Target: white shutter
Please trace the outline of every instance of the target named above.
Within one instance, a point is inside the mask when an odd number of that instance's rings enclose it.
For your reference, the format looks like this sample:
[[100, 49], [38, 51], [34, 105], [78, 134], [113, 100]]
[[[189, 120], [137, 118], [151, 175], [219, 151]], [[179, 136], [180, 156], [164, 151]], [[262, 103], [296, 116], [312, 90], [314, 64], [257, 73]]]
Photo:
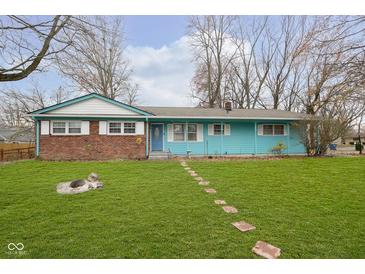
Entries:
[[258, 135], [262, 136], [263, 134], [263, 126], [264, 125], [261, 124], [257, 125], [257, 135]]
[[203, 142], [203, 124], [197, 124], [197, 141], [199, 142]]
[[208, 135], [214, 135], [214, 124], [208, 124]]
[[84, 135], [89, 135], [89, 123], [90, 125], [89, 121], [81, 121], [81, 134]]
[[168, 132], [167, 136], [168, 134], [167, 138], [168, 136], [167, 141], [169, 142], [173, 142], [173, 125], [171, 124], [167, 124], [167, 134]]
[[144, 122], [136, 122], [136, 135], [144, 135]]
[[106, 135], [107, 133], [107, 121], [99, 121], [99, 135]]
[[231, 133], [231, 129], [230, 124], [224, 124], [224, 135], [230, 135]]
[[41, 135], [49, 135], [50, 131], [49, 125], [50, 125], [49, 121], [41, 121]]

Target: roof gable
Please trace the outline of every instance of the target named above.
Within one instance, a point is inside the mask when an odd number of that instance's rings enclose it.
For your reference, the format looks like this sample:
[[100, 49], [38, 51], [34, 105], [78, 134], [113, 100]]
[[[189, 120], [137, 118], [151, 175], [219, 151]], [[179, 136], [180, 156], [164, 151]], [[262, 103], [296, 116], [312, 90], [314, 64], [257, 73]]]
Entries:
[[59, 104], [48, 107], [33, 112], [30, 114], [55, 114], [59, 115], [64, 114], [79, 114], [88, 115], [86, 114], [95, 115], [103, 114], [120, 115], [141, 115], [143, 116], [152, 114], [140, 109], [117, 101], [100, 95], [95, 93], [87, 95], [72, 99]]

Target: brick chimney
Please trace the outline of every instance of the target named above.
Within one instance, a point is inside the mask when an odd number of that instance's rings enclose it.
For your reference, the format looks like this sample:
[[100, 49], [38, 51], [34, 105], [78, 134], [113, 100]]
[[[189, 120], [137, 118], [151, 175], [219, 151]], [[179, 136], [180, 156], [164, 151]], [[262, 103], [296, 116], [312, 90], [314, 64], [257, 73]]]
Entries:
[[231, 111], [232, 109], [232, 103], [230, 101], [226, 101], [228, 102], [225, 102], [224, 107], [227, 112]]

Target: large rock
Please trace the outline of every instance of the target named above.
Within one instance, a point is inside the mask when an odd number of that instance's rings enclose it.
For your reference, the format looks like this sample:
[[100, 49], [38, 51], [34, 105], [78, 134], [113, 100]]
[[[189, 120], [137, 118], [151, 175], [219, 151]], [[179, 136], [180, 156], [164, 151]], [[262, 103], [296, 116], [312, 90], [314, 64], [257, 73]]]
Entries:
[[87, 179], [89, 182], [95, 182], [99, 181], [99, 176], [95, 173], [90, 173]]
[[86, 181], [82, 179], [80, 179], [78, 180], [73, 181], [70, 183], [70, 187], [73, 188], [77, 188], [85, 185]]

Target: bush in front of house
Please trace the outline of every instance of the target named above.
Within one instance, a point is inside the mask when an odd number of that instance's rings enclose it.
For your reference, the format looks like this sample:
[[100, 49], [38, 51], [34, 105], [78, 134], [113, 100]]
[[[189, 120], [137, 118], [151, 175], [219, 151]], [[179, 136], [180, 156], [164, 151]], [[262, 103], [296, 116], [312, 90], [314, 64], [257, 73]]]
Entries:
[[272, 148], [272, 152], [275, 154], [282, 154], [282, 153], [286, 148], [287, 150], [287, 146], [282, 142], [280, 142]]

